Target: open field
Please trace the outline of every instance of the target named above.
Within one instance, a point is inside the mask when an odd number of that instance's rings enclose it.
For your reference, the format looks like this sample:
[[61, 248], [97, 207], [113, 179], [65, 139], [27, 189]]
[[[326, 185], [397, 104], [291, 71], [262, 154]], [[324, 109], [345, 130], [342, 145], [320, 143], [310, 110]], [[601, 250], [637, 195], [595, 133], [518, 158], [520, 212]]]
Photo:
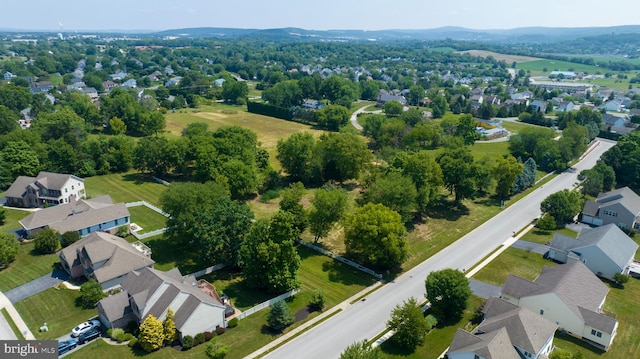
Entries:
[[[50, 288], [36, 295], [16, 303], [15, 306], [29, 328], [37, 339], [55, 339], [70, 332], [76, 325], [89, 319], [97, 315], [96, 309], [85, 309], [75, 305], [76, 302], [80, 296], [80, 291], [75, 290]], [[40, 332], [39, 329], [46, 322], [49, 328], [49, 332]]]
[[161, 194], [167, 187], [156, 182], [151, 178], [136, 172], [131, 172], [124, 174], [112, 174], [85, 178], [85, 184], [87, 191], [87, 197], [93, 198], [105, 195], [110, 195], [114, 203], [125, 202], [133, 202], [143, 200], [155, 205], [159, 205], [159, 199]]
[[467, 307], [462, 318], [458, 322], [446, 324], [439, 323], [436, 327], [427, 334], [423, 345], [417, 348], [414, 352], [410, 353], [403, 349], [399, 348], [390, 341], [385, 342], [381, 346], [382, 351], [387, 355], [389, 359], [396, 358], [423, 359], [437, 359], [447, 349], [453, 338], [458, 328], [462, 328], [468, 330], [470, 326], [470, 321], [473, 316], [475, 309], [478, 308], [483, 301], [483, 299], [475, 296], [471, 296], [468, 301]]
[[150, 209], [145, 206], [137, 206], [133, 207], [129, 207], [128, 209], [131, 215], [131, 222], [136, 224], [142, 228], [142, 230], [138, 232], [140, 234], [150, 232], [154, 230], [160, 229], [165, 227], [167, 218], [160, 214]]
[[[590, 74], [594, 74], [607, 72], [605, 69], [595, 66], [573, 63], [564, 61], [544, 59], [540, 59], [540, 60], [525, 62], [517, 64], [517, 69], [530, 70], [534, 76], [541, 75], [545, 75], [555, 70], [562, 71], [571, 71], [586, 72]], [[548, 71], [544, 72], [545, 67]]]
[[534, 280], [539, 274], [544, 266], [553, 266], [558, 265], [554, 262], [543, 259], [541, 254], [525, 250], [514, 248], [508, 248], [494, 260], [478, 272], [473, 278], [477, 280], [500, 286], [503, 284], [510, 273], [528, 280]]
[[563, 228], [558, 230], [552, 231], [547, 231], [536, 228], [534, 228], [523, 236], [521, 239], [523, 240], [541, 244], [545, 244], [549, 243], [552, 239], [555, 233], [556, 233], [575, 238], [579, 234], [567, 228]]
[[466, 53], [470, 54], [474, 56], [479, 56], [485, 58], [491, 56], [499, 61], [505, 61], [509, 66], [514, 62], [520, 63], [541, 60], [538, 58], [526, 56], [515, 55], [503, 54], [490, 51], [482, 50], [467, 50], [465, 51], [459, 51], [459, 53]]
[[17, 255], [15, 261], [6, 268], [0, 271], [0, 291], [6, 291], [52, 272], [54, 268], [54, 264], [59, 262], [58, 254], [53, 254], [41, 255], [34, 252], [34, 243], [21, 244]]
[[509, 142], [505, 141], [506, 142], [487, 142], [489, 143], [478, 142], [474, 143], [470, 148], [472, 154], [476, 160], [480, 160], [487, 156], [492, 158], [492, 159], [505, 156], [510, 154], [509, 149]]

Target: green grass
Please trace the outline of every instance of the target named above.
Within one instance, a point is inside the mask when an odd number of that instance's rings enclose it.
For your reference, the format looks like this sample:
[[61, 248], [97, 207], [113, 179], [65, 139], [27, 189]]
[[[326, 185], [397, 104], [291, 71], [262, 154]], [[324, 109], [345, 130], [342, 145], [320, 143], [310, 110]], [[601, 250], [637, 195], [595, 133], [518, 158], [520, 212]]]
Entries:
[[0, 271], [0, 291], [4, 292], [38, 278], [51, 272], [54, 268], [54, 264], [59, 262], [59, 258], [57, 254], [53, 254], [41, 255], [34, 252], [34, 243], [28, 243], [26, 244], [21, 244], [17, 255], [15, 261], [6, 268]]
[[552, 266], [557, 264], [548, 260], [543, 259], [541, 254], [525, 250], [510, 247], [506, 250], [490, 263], [473, 276], [474, 279], [496, 285], [503, 285], [509, 274], [512, 274], [528, 280], [534, 280], [539, 274], [544, 266]]
[[[40, 293], [19, 302], [14, 305], [31, 331], [37, 339], [55, 339], [70, 332], [76, 325], [89, 319], [97, 315], [96, 308], [85, 309], [76, 305], [80, 296], [80, 291], [65, 289], [50, 288]], [[39, 332], [39, 328], [46, 322], [50, 331], [44, 332]]]
[[166, 220], [167, 218], [160, 214], [145, 206], [136, 206], [134, 207], [129, 207], [128, 209], [131, 216], [131, 222], [136, 224], [143, 229], [137, 233], [141, 234], [166, 227]]
[[[605, 69], [595, 66], [574, 63], [570, 62], [555, 60], [544, 59], [540, 60], [527, 62], [517, 63], [516, 69], [530, 70], [535, 75], [547, 74], [554, 70], [563, 71], [567, 71], [586, 72], [590, 74], [602, 73], [607, 72]], [[543, 72], [544, 68], [547, 68], [547, 73]]]
[[9, 325], [16, 336], [18, 340], [24, 340], [24, 336], [23, 335], [20, 331], [15, 323], [12, 318], [7, 311], [5, 307], [0, 310], [2, 314]]
[[522, 129], [532, 126], [524, 123], [507, 121], [502, 121], [502, 127], [508, 130], [509, 131], [513, 134], [520, 132]]
[[85, 178], [85, 185], [87, 189], [87, 195], [91, 198], [93, 198], [105, 195], [110, 195], [114, 203], [125, 202], [133, 202], [143, 200], [158, 206], [160, 196], [167, 187], [161, 184], [157, 183], [150, 177], [137, 173], [132, 172], [125, 174], [112, 174]]
[[431, 331], [427, 335], [423, 345], [418, 347], [414, 352], [409, 352], [395, 345], [392, 340], [384, 342], [380, 347], [389, 359], [396, 358], [431, 359], [437, 359], [447, 349], [453, 338], [458, 328], [469, 330], [470, 326], [470, 321], [477, 307], [483, 302], [482, 298], [473, 296], [469, 298], [467, 308], [459, 321], [454, 323], [440, 323]]
[[509, 142], [490, 142], [488, 143], [476, 142], [470, 148], [473, 155], [476, 160], [482, 159], [487, 156], [493, 159], [504, 156], [510, 154], [508, 146], [509, 146]]
[[[167, 271], [175, 267], [179, 268], [183, 275], [189, 274], [215, 264], [211, 263], [202, 264], [198, 251], [194, 250], [191, 245], [184, 242], [180, 238], [170, 237], [163, 234], [151, 237], [141, 240], [153, 251], [151, 256], [155, 263], [154, 268], [163, 271]], [[134, 239], [136, 237], [130, 236]]]
[[521, 238], [523, 240], [541, 244], [545, 244], [549, 243], [552, 239], [555, 233], [557, 233], [574, 238], [577, 237], [577, 232], [571, 230], [567, 228], [563, 228], [559, 230], [551, 231], [547, 231], [536, 228], [534, 228], [526, 234]]

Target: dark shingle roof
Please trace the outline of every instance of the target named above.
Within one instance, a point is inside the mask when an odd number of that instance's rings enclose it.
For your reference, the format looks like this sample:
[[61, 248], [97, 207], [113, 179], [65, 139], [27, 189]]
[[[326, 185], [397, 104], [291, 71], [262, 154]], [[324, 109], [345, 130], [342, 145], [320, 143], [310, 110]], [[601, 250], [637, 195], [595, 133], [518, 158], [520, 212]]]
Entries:
[[628, 187], [624, 187], [608, 192], [599, 194], [596, 200], [600, 205], [601, 208], [604, 203], [610, 204], [613, 203], [619, 203], [636, 216], [640, 214], [640, 197], [632, 190]]
[[593, 217], [597, 217], [600, 204], [596, 202], [589, 200], [587, 200], [584, 206], [582, 213], [589, 216]]
[[486, 359], [521, 359], [510, 340], [506, 329], [502, 328], [485, 334], [471, 334], [459, 328], [449, 348], [448, 353], [460, 353], [469, 352], [474, 353]]
[[99, 301], [98, 306], [98, 311], [104, 314], [106, 318], [109, 322], [113, 322], [123, 317], [131, 311], [128, 298], [128, 294], [125, 290], [121, 292], [110, 296]]
[[5, 197], [21, 198], [26, 191], [26, 188], [31, 184], [35, 182], [35, 177], [20, 176], [16, 178], [16, 179], [5, 193]]

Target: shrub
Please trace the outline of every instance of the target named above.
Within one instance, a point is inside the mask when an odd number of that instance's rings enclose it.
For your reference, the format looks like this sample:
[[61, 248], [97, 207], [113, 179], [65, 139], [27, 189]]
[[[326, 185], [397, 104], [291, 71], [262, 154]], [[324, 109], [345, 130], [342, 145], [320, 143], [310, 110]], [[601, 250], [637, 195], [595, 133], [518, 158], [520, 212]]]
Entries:
[[107, 337], [111, 338], [112, 336], [113, 329], [112, 328], [108, 328], [110, 329], [107, 329], [106, 334]]
[[438, 323], [439, 322], [438, 318], [434, 315], [432, 314], [430, 314], [425, 318], [430, 329], [435, 327]]
[[237, 317], [236, 318], [232, 318], [232, 319], [228, 321], [227, 326], [230, 328], [234, 328], [238, 326], [238, 323], [239, 321]]
[[260, 195], [260, 202], [265, 203], [267, 203], [272, 200], [280, 196], [280, 190], [274, 189], [270, 189]]
[[111, 339], [116, 340], [117, 340], [118, 337], [124, 335], [124, 330], [120, 328], [115, 328], [113, 329], [112, 330], [110, 335], [109, 335]]
[[126, 334], [127, 333], [131, 333], [132, 335], [137, 337], [137, 336], [139, 333], [139, 327], [136, 321], [130, 321], [127, 325], [125, 329]]
[[308, 306], [313, 310], [320, 311], [323, 309], [325, 302], [325, 293], [321, 290], [315, 290], [311, 293], [311, 297], [309, 301]]
[[629, 277], [628, 276], [621, 273], [615, 273], [614, 278], [615, 282], [620, 285], [625, 286], [623, 285], [629, 281]]
[[195, 335], [194, 339], [200, 344], [205, 342], [205, 335], [203, 333], [199, 333]]
[[216, 330], [216, 335], [220, 335], [224, 333], [227, 330], [223, 327], [217, 327]]
[[128, 345], [131, 349], [132, 348], [137, 344], [137, 338], [134, 337], [129, 340]]
[[285, 302], [281, 300], [275, 303], [271, 306], [270, 312], [267, 318], [267, 323], [274, 331], [281, 332], [287, 327], [295, 322], [295, 317], [288, 306]]
[[131, 340], [133, 337], [134, 336], [130, 333], [123, 333], [125, 334], [121, 337], [123, 338], [122, 342]]
[[544, 230], [555, 230], [557, 227], [556, 221], [554, 217], [548, 214], [544, 214], [537, 222], [536, 226], [541, 229]]
[[194, 340], [192, 336], [188, 335], [187, 335], [183, 337], [183, 344], [182, 346], [184, 350], [187, 350], [193, 347], [194, 345]]
[[[116, 336], [115, 341], [116, 339], [118, 343], [121, 343], [131, 339], [132, 337], [133, 336], [129, 333], [125, 333], [124, 332], [120, 333]], [[127, 335], [129, 336], [127, 339]]]
[[207, 331], [203, 333], [205, 341], [209, 341], [213, 338], [214, 334], [211, 332]]

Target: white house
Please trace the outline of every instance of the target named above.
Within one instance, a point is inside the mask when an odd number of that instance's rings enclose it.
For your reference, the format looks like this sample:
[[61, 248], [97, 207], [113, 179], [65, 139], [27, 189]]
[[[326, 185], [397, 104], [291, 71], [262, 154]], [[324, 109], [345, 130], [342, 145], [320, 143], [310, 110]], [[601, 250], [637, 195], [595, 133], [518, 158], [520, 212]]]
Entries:
[[604, 314], [602, 309], [609, 289], [581, 262], [575, 262], [552, 267], [544, 267], [540, 275], [533, 282], [510, 274], [502, 289], [501, 298], [508, 302], [530, 310], [558, 324], [559, 328], [571, 335], [581, 339], [605, 351], [609, 349], [615, 337], [618, 326], [618, 322], [613, 318]]
[[633, 262], [638, 245], [613, 223], [604, 226], [591, 229], [585, 229], [575, 238], [556, 233], [549, 246], [548, 258], [563, 263], [569, 263], [577, 261], [583, 262], [594, 274], [612, 280], [617, 273], [627, 273], [629, 264]]
[[47, 172], [39, 172], [38, 177], [19, 176], [10, 187], [5, 194], [6, 201], [8, 206], [31, 208], [41, 207], [45, 205], [55, 205], [69, 203], [86, 197], [84, 183], [84, 179], [68, 174], [62, 174]]

